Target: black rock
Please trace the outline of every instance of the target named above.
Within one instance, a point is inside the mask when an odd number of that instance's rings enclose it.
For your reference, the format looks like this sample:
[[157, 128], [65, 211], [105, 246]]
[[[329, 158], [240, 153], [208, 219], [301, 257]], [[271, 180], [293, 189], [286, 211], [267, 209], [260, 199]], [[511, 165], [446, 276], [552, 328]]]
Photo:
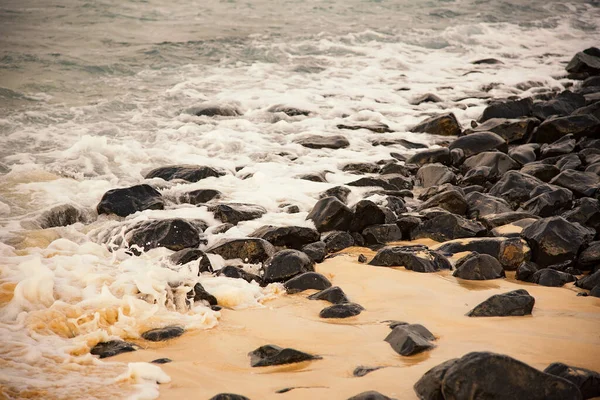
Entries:
[[485, 280], [502, 278], [506, 276], [503, 267], [497, 259], [489, 255], [474, 252], [460, 259], [455, 265], [456, 269], [452, 275], [456, 277], [467, 280]]
[[449, 368], [453, 366], [459, 359], [451, 359], [434, 367], [426, 372], [413, 387], [416, 394], [418, 395], [419, 399], [426, 400], [444, 400], [444, 396], [442, 392], [442, 383], [445, 375]]
[[171, 250], [178, 251], [187, 248], [196, 248], [201, 244], [200, 235], [200, 231], [193, 225], [187, 221], [180, 219], [162, 219], [164, 220], [143, 221], [134, 225], [127, 234], [127, 240], [129, 247], [136, 246], [145, 251], [159, 247], [165, 247]]
[[466, 134], [471, 134], [471, 132], [492, 132], [500, 136], [508, 143], [520, 142], [525, 141], [529, 138], [535, 127], [539, 125], [540, 121], [535, 118], [519, 118], [515, 119], [495, 118], [491, 118], [476, 127], [476, 128], [465, 131]]
[[284, 283], [284, 287], [285, 287], [288, 294], [292, 294], [301, 292], [308, 289], [324, 290], [332, 286], [330, 282], [324, 275], [314, 272], [305, 272], [290, 279]]
[[298, 179], [306, 180], [315, 182], [319, 182], [326, 183], [327, 181], [326, 176], [326, 172], [320, 172], [316, 173], [313, 173], [305, 174], [297, 176]]
[[470, 317], [486, 317], [519, 316], [530, 315], [534, 306], [535, 300], [525, 289], [520, 289], [505, 293], [494, 295], [478, 305], [466, 314]]
[[321, 359], [321, 357], [302, 352], [291, 348], [284, 348], [274, 345], [264, 345], [249, 353], [251, 366], [254, 367], [259, 367], [288, 364], [312, 360]]
[[584, 107], [578, 109], [574, 111], [571, 115], [575, 116], [578, 115], [589, 115], [595, 117], [595, 118], [600, 120], [600, 102], [596, 102], [591, 104]]
[[596, 241], [590, 243], [588, 247], [583, 250], [578, 256], [577, 261], [577, 267], [584, 270], [588, 270], [592, 268], [596, 265], [600, 265], [600, 241]]
[[244, 270], [240, 267], [232, 265], [222, 267], [216, 274], [218, 276], [224, 276], [229, 278], [238, 279], [242, 279], [249, 283], [253, 281], [257, 282], [259, 285], [263, 285], [263, 279], [257, 275], [248, 272]]
[[600, 75], [600, 49], [592, 47], [580, 52], [579, 52], [574, 56], [566, 67], [567, 72], [572, 73], [586, 73], [592, 76]]
[[[399, 354], [403, 356], [409, 356], [417, 354], [435, 347], [429, 340], [431, 340], [423, 335], [421, 329], [416, 329], [410, 325], [400, 325], [393, 328], [392, 330], [384, 340], [389, 343], [392, 348]], [[428, 337], [433, 337], [430, 332], [425, 329], [430, 336]]]
[[364, 177], [354, 181], [347, 183], [348, 186], [361, 187], [379, 187], [385, 190], [389, 190], [394, 191], [413, 188], [413, 184], [411, 179], [405, 177], [401, 174], [387, 174], [385, 175], [381, 175], [378, 177]]
[[359, 366], [355, 368], [353, 372], [353, 376], [357, 377], [361, 377], [365, 376], [371, 372], [384, 368], [386, 367], [381, 366], [373, 367], [363, 366]]
[[349, 230], [353, 232], [361, 232], [368, 226], [385, 223], [385, 212], [375, 203], [369, 200], [361, 200], [353, 207], [354, 217], [350, 223]]
[[425, 221], [414, 230], [413, 235], [413, 239], [428, 238], [441, 242], [461, 238], [469, 238], [485, 236], [488, 231], [481, 223], [475, 221], [471, 221], [454, 214], [447, 214], [437, 216], [429, 220]]
[[504, 199], [515, 208], [519, 207], [523, 203], [530, 199], [530, 195], [533, 190], [539, 187], [542, 187], [547, 184], [536, 178], [518, 171], [509, 171], [490, 189], [489, 194]]
[[182, 335], [186, 331], [182, 327], [176, 326], [168, 326], [168, 327], [153, 329], [145, 332], [141, 334], [141, 337], [146, 340], [155, 342], [162, 341], [178, 337]]
[[590, 294], [589, 295], [593, 297], [597, 297], [600, 298], [600, 284], [598, 284], [590, 290]]
[[269, 225], [265, 225], [249, 235], [251, 237], [256, 237], [266, 240], [275, 246], [281, 246], [298, 250], [308, 244], [318, 241], [320, 237], [319, 233], [314, 229], [306, 227], [294, 226], [277, 227]]
[[513, 211], [509, 204], [503, 199], [486, 194], [474, 192], [467, 195], [465, 199], [468, 205], [468, 218], [473, 219], [477, 219], [480, 217], [492, 214], [498, 214]]
[[426, 187], [436, 186], [448, 183], [454, 184], [457, 180], [456, 175], [447, 167], [443, 165], [438, 163], [428, 164], [421, 167], [418, 171], [416, 176], [418, 181], [421, 183], [421, 186]]
[[540, 218], [530, 213], [519, 211], [509, 212], [497, 214], [491, 214], [480, 217], [480, 221], [489, 229], [492, 229], [501, 226], [509, 224], [524, 219], [538, 219]]
[[560, 173], [560, 169], [553, 165], [541, 163], [542, 162], [533, 162], [525, 165], [520, 171], [521, 172], [532, 176], [544, 182], [548, 182]]
[[379, 250], [375, 256], [368, 265], [389, 267], [392, 266], [404, 266], [407, 270], [411, 270], [417, 272], [434, 272], [443, 269], [453, 269], [448, 259], [439, 252], [431, 250], [426, 246], [418, 245], [413, 246], [401, 246], [387, 247]]
[[220, 393], [210, 398], [209, 400], [250, 400], [250, 399], [242, 395], [235, 394], [229, 393]]
[[418, 207], [419, 211], [435, 207], [439, 207], [448, 211], [454, 214], [465, 215], [468, 208], [467, 202], [462, 194], [457, 190], [449, 190], [444, 192], [434, 195]]
[[305, 147], [313, 149], [338, 149], [348, 147], [350, 143], [344, 136], [338, 135], [327, 136], [311, 135], [295, 142]]
[[378, 122], [373, 122], [369, 123], [360, 123], [342, 124], [338, 124], [336, 128], [341, 129], [354, 130], [365, 129], [377, 133], [390, 133], [395, 131], [390, 129], [388, 125]]
[[566, 188], [573, 192], [574, 195], [580, 197], [593, 197], [597, 191], [600, 184], [600, 177], [596, 174], [588, 172], [583, 172], [572, 170], [565, 170], [550, 181], [550, 183], [559, 186]]
[[360, 314], [364, 309], [363, 307], [355, 303], [346, 302], [344, 303], [339, 303], [325, 308], [319, 313], [319, 317], [328, 319], [331, 318], [346, 318], [355, 316]]
[[322, 232], [334, 230], [340, 230], [344, 231], [348, 229], [353, 218], [354, 214], [347, 206], [335, 197], [326, 197], [319, 200], [308, 214], [306, 219], [309, 219], [313, 221], [318, 231]]
[[538, 284], [543, 286], [554, 287], [561, 287], [567, 283], [575, 281], [575, 278], [570, 274], [549, 268], [545, 268], [535, 272], [530, 278], [530, 282]]
[[545, 373], [563, 378], [571, 382], [577, 386], [581, 392], [583, 399], [587, 399], [591, 398], [600, 397], [600, 373], [588, 369], [571, 366], [558, 362], [556, 362], [549, 365], [544, 371]]
[[171, 362], [173, 361], [169, 358], [160, 358], [151, 361], [149, 362], [156, 364], [166, 364]]
[[206, 203], [214, 199], [218, 199], [222, 197], [222, 193], [220, 191], [212, 189], [199, 189], [193, 191], [187, 192], [181, 195], [178, 199], [180, 203], [187, 203], [195, 205], [202, 204]]
[[202, 301], [206, 301], [209, 305], [213, 306], [218, 304], [217, 298], [207, 292], [202, 285], [198, 281], [194, 286], [192, 291], [188, 292], [188, 297], [193, 299], [194, 302]]
[[500, 179], [500, 174], [498, 170], [494, 167], [484, 166], [480, 166], [469, 169], [464, 175], [461, 180], [461, 185], [473, 185], [488, 186], [496, 182]]
[[220, 224], [212, 227], [210, 228], [210, 232], [206, 232], [215, 235], [227, 232], [229, 230], [234, 227], [234, 225], [229, 223], [223, 223], [225, 224]]
[[370, 245], [379, 244], [384, 244], [390, 242], [398, 241], [402, 240], [403, 234], [401, 229], [395, 224], [383, 224], [379, 225], [374, 225], [370, 226], [363, 230], [362, 235], [365, 239], [366, 243]]
[[423, 121], [409, 130], [412, 132], [422, 132], [436, 135], [449, 136], [457, 136], [461, 134], [461, 126], [453, 113], [445, 114], [434, 116]]
[[374, 391], [367, 391], [358, 394], [347, 399], [348, 400], [394, 400], [378, 392]]
[[493, 118], [498, 118], [511, 119], [531, 116], [533, 104], [531, 98], [525, 98], [525, 99], [494, 103], [487, 106], [479, 120], [479, 122], [484, 122]]
[[474, 168], [483, 167], [489, 167], [492, 171], [501, 176], [510, 170], [519, 169], [520, 165], [509, 156], [501, 152], [483, 152], [470, 157], [465, 160], [461, 168], [464, 172]]
[[202, 251], [198, 249], [187, 248], [176, 252], [172, 254], [169, 258], [172, 263], [176, 265], [183, 265], [196, 260], [200, 259], [199, 268], [199, 273], [206, 272], [213, 272], [212, 265], [207, 255]]
[[573, 209], [564, 213], [562, 216], [570, 222], [576, 222], [589, 227], [599, 230], [600, 224], [600, 204], [597, 199], [586, 198], [582, 198], [576, 201]]
[[590, 290], [599, 285], [600, 285], [600, 269], [576, 281], [575, 285], [583, 289]]
[[559, 188], [558, 189], [543, 193], [524, 203], [522, 206], [523, 211], [542, 217], [548, 217], [557, 215], [571, 208], [572, 202], [572, 194], [570, 190]]
[[322, 241], [318, 241], [313, 243], [303, 246], [301, 250], [303, 252], [314, 262], [319, 263], [323, 261], [327, 253], [326, 248], [326, 244]]
[[460, 195], [464, 196], [464, 190], [460, 187], [448, 183], [437, 186], [433, 186], [421, 192], [418, 197], [419, 200], [426, 201], [436, 195], [453, 190], [458, 191]]
[[600, 121], [594, 116], [587, 114], [582, 115], [573, 115], [562, 117], [553, 117], [546, 120], [533, 132], [533, 141], [537, 143], [552, 143], [568, 134], [572, 134], [577, 139], [584, 137], [592, 137], [596, 138], [600, 133]]
[[507, 143], [504, 138], [493, 132], [478, 131], [458, 138], [451, 143], [450, 142], [449, 149], [452, 150], [458, 148], [463, 150], [465, 157], [469, 157], [480, 153], [495, 150], [507, 153], [508, 149]]
[[227, 260], [232, 259], [240, 259], [244, 262], [253, 264], [265, 262], [269, 258], [275, 253], [275, 249], [270, 243], [265, 240], [257, 238], [247, 238], [243, 239], [225, 239], [218, 242], [206, 250], [207, 253], [217, 254]]
[[586, 105], [584, 96], [567, 90], [560, 93], [553, 99], [548, 101], [543, 101], [534, 103], [533, 108], [533, 116], [543, 120], [547, 119], [552, 116], [567, 116], [577, 109]]
[[288, 249], [286, 250], [282, 250], [276, 253], [265, 263], [264, 270], [263, 279], [265, 283], [284, 282], [291, 278], [306, 272], [314, 271], [313, 262], [305, 253], [297, 250]]
[[367, 257], [362, 254], [360, 254], [357, 261], [360, 263], [366, 263], [367, 261]]
[[348, 188], [343, 186], [337, 186], [329, 189], [322, 193], [319, 197], [320, 199], [328, 197], [334, 197], [338, 199], [340, 201], [345, 204], [347, 203], [348, 196], [351, 192], [352, 191]]
[[341, 169], [342, 171], [347, 172], [359, 174], [376, 173], [380, 171], [381, 167], [374, 163], [350, 163], [344, 165]]
[[337, 304], [348, 303], [349, 301], [347, 297], [341, 288], [337, 286], [332, 287], [328, 288], [321, 291], [308, 296], [308, 299], [313, 300], [324, 300], [329, 302], [333, 304]]
[[355, 240], [352, 234], [348, 232], [342, 231], [332, 231], [323, 236], [323, 240], [326, 244], [326, 250], [328, 253], [332, 253], [340, 251], [346, 248], [351, 247], [355, 245]]
[[509, 150], [508, 154], [512, 158], [519, 163], [523, 165], [536, 161], [539, 150], [541, 146], [536, 143], [530, 143], [517, 146]]
[[547, 158], [560, 156], [568, 154], [574, 151], [576, 145], [576, 141], [572, 135], [567, 135], [550, 144], [544, 143], [540, 150], [540, 154], [543, 159]]
[[99, 358], [105, 358], [114, 356], [122, 353], [136, 351], [137, 347], [132, 343], [127, 342], [120, 340], [109, 340], [111, 341], [97, 343], [90, 351], [91, 354], [99, 356]]
[[48, 210], [43, 212], [39, 218], [38, 222], [41, 229], [46, 229], [56, 227], [68, 226], [79, 222], [84, 223], [88, 222], [88, 213], [83, 209], [71, 204], [64, 204], [55, 206]]
[[146, 179], [161, 178], [167, 181], [178, 179], [180, 179], [191, 182], [194, 182], [211, 177], [219, 177], [227, 174], [223, 171], [212, 167], [205, 166], [183, 165], [174, 165], [170, 166], [160, 167], [150, 171], [145, 177]]
[[238, 116], [243, 114], [236, 106], [228, 104], [216, 104], [208, 102], [192, 108], [187, 111], [189, 113], [198, 116], [204, 116], [213, 117], [217, 116], [226, 117], [233, 117]]
[[580, 158], [577, 154], [569, 154], [560, 158], [560, 160], [556, 162], [555, 166], [562, 171], [571, 169], [572, 170], [577, 170], [582, 168], [582, 162]]
[[406, 162], [406, 164], [414, 164], [420, 166], [431, 163], [440, 163], [444, 165], [451, 165], [450, 149], [443, 147], [442, 148], [430, 149], [425, 150], [417, 153], [410, 157]]
[[517, 280], [529, 282], [533, 282], [533, 275], [538, 271], [538, 267], [535, 263], [527, 261], [523, 261], [519, 266], [516, 271], [516, 276], [515, 276]]
[[514, 270], [524, 261], [528, 260], [530, 250], [521, 238], [488, 237], [483, 238], [474, 238], [467, 240], [463, 240], [459, 239], [443, 243], [436, 247], [437, 250], [445, 254], [455, 254], [468, 251], [482, 254], [486, 254], [498, 260], [505, 270]]
[[262, 217], [267, 211], [264, 207], [252, 204], [230, 203], [228, 204], [220, 204], [209, 206], [208, 210], [214, 213], [215, 218], [224, 223], [230, 223], [236, 226], [239, 222], [253, 220]]
[[544, 373], [508, 356], [485, 352], [472, 352], [457, 360], [448, 368], [443, 378], [442, 391], [446, 399], [463, 399], [472, 398], [475, 392], [478, 399], [550, 400], [558, 400], [569, 399], [578, 400], [582, 398], [578, 388], [567, 380]]
[[279, 105], [274, 105], [269, 108], [268, 111], [274, 113], [283, 113], [291, 117], [298, 116], [308, 116], [310, 113], [310, 111], [301, 109], [295, 107], [278, 104]]
[[125, 217], [136, 212], [148, 209], [164, 209], [164, 202], [160, 193], [152, 187], [145, 184], [124, 188], [110, 190], [103, 195], [99, 203], [96, 207], [98, 214], [115, 214], [122, 217]]
[[582, 246], [590, 242], [594, 235], [587, 229], [576, 223], [572, 223], [561, 217], [550, 217], [538, 220], [522, 231], [521, 235], [528, 243], [531, 249], [532, 255], [531, 260], [543, 268], [555, 264], [575, 259]]

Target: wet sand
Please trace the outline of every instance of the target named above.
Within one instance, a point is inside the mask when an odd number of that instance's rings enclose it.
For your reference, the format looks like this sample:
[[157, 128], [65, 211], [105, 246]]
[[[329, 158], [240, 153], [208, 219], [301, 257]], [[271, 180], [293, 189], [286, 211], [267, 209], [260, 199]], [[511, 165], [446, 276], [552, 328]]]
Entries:
[[[361, 251], [370, 259], [375, 253], [355, 248], [316, 266], [317, 270], [343, 289], [351, 300], [364, 306], [367, 310], [358, 316], [342, 320], [319, 319], [319, 311], [330, 303], [305, 299], [314, 291], [282, 296], [266, 303], [264, 308], [235, 311], [224, 309], [219, 325], [212, 330], [189, 332], [177, 339], [135, 352], [119, 355], [111, 360], [127, 362], [148, 361], [163, 357], [171, 358], [174, 362], [161, 366], [173, 381], [160, 387], [160, 399], [207, 399], [218, 393], [227, 392], [241, 394], [253, 399], [344, 399], [367, 390], [374, 390], [398, 399], [416, 399], [412, 385], [430, 368], [448, 359], [458, 357], [472, 351], [490, 351], [509, 355], [540, 369], [556, 361], [600, 371], [600, 299], [576, 296], [578, 289], [569, 284], [562, 288], [551, 288], [514, 281], [514, 273], [508, 273], [508, 278], [489, 281], [464, 281], [452, 277], [450, 271], [431, 274], [418, 273], [399, 268], [374, 267], [357, 263], [356, 258]], [[383, 340], [389, 332], [386, 320], [397, 320], [424, 324], [437, 338], [434, 350], [410, 357], [401, 357]], [[518, 317], [471, 318], [464, 315], [475, 306], [492, 295], [524, 287], [536, 300], [532, 316]], [[251, 368], [247, 353], [264, 344], [274, 344], [320, 355], [322, 360], [277, 367]], [[353, 369], [360, 366], [386, 366], [363, 377], [352, 377]], [[290, 386], [296, 389], [282, 393], [275, 393]]]

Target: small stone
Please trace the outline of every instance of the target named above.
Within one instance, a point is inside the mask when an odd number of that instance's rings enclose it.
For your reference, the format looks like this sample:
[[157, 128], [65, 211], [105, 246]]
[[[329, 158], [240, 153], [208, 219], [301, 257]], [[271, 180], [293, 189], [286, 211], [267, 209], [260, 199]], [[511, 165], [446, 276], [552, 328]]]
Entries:
[[366, 263], [367, 261], [367, 257], [362, 254], [360, 254], [358, 258], [358, 262], [361, 263]]
[[435, 346], [431, 343], [418, 332], [405, 326], [396, 326], [385, 339], [397, 353], [403, 356], [409, 356], [417, 354], [435, 347]]
[[112, 340], [105, 342], [101, 342], [92, 347], [90, 351], [91, 354], [99, 356], [99, 358], [105, 358], [115, 356], [122, 353], [135, 351], [138, 349], [134, 344], [120, 340]]
[[178, 337], [182, 335], [186, 331], [182, 327], [176, 326], [168, 326], [168, 327], [153, 329], [145, 332], [141, 334], [141, 337], [146, 340], [155, 342], [162, 341]]
[[322, 318], [346, 318], [355, 316], [360, 314], [364, 309], [363, 307], [355, 303], [348, 303], [339, 303], [325, 308], [320, 312], [319, 317]]
[[519, 316], [530, 315], [534, 306], [535, 300], [524, 288], [510, 292], [492, 296], [467, 313], [467, 316], [472, 317], [492, 317], [515, 316]]
[[157, 358], [159, 359], [152, 360], [151, 363], [158, 364], [165, 364], [170, 363], [174, 360], [172, 360], [169, 358]]
[[463, 279], [470, 280], [483, 280], [496, 279], [505, 277], [504, 269], [498, 260], [490, 255], [474, 252], [460, 259], [456, 264], [456, 269], [453, 274], [453, 276]]
[[164, 209], [164, 202], [160, 193], [149, 185], [143, 184], [125, 188], [110, 190], [103, 195], [99, 203], [96, 207], [98, 214], [115, 214], [122, 217], [125, 217], [136, 212], [149, 209], [156, 210], [160, 210]]
[[313, 300], [324, 300], [334, 304], [348, 303], [349, 301], [342, 289], [337, 286], [333, 286], [309, 296], [308, 295], [308, 299]]
[[366, 375], [371, 372], [384, 368], [386, 368], [382, 366], [372, 367], [363, 366], [359, 366], [355, 368], [353, 372], [353, 376], [358, 377], [362, 377]]
[[284, 283], [284, 287], [285, 287], [288, 294], [292, 294], [301, 292], [308, 289], [323, 290], [328, 288], [332, 286], [330, 281], [323, 275], [315, 272], [305, 272], [290, 279]]
[[322, 357], [309, 354], [290, 348], [284, 348], [274, 345], [265, 345], [249, 353], [251, 366], [254, 367], [259, 367], [279, 365], [302, 362], [312, 360], [321, 359]]

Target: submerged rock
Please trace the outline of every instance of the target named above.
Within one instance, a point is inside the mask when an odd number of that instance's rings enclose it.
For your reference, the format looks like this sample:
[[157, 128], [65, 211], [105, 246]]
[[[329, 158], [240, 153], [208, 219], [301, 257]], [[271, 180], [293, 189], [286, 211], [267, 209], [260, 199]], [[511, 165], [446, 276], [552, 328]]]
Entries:
[[225, 266], [216, 272], [216, 276], [224, 276], [229, 278], [238, 279], [242, 279], [249, 283], [253, 281], [257, 282], [259, 285], [263, 285], [263, 279], [257, 275], [248, 272], [242, 269], [241, 267], [232, 265]]
[[534, 306], [535, 300], [525, 289], [520, 289], [505, 293], [494, 295], [478, 305], [466, 314], [470, 317], [491, 317], [514, 316], [519, 316], [530, 315]]
[[549, 268], [544, 268], [535, 272], [534, 272], [529, 281], [543, 286], [552, 287], [563, 287], [566, 283], [575, 281], [575, 278], [571, 274]]
[[365, 239], [366, 243], [371, 245], [378, 244], [385, 244], [389, 242], [399, 241], [403, 239], [403, 234], [400, 228], [395, 224], [382, 224], [380, 225], [373, 225], [363, 230], [362, 234]]
[[460, 135], [462, 128], [458, 121], [453, 113], [445, 114], [434, 116], [423, 121], [409, 130], [412, 132], [422, 132], [436, 135], [449, 136], [456, 136]]
[[412, 246], [401, 246], [387, 247], [379, 250], [369, 264], [375, 266], [403, 266], [407, 269], [417, 272], [434, 272], [443, 269], [453, 269], [448, 259], [440, 253], [429, 249], [428, 246], [418, 245]]
[[160, 193], [149, 185], [143, 184], [125, 188], [110, 190], [103, 195], [97, 207], [98, 214], [115, 214], [122, 217], [125, 217], [136, 212], [151, 209], [164, 209], [164, 202]]
[[519, 238], [493, 237], [487, 237], [483, 238], [474, 238], [467, 240], [458, 239], [440, 244], [434, 248], [445, 254], [454, 254], [468, 251], [482, 254], [486, 254], [496, 259], [501, 263], [505, 270], [514, 270], [524, 261], [529, 260], [530, 256], [530, 250], [525, 241]]
[[308, 299], [313, 300], [324, 300], [334, 304], [348, 303], [349, 301], [346, 295], [341, 288], [337, 286], [333, 286], [308, 296]]
[[218, 104], [208, 102], [192, 108], [188, 110], [188, 113], [198, 116], [217, 117], [215, 116], [228, 117], [233, 117], [242, 115], [242, 112], [236, 106], [229, 104]]
[[305, 272], [290, 279], [285, 282], [284, 285], [288, 294], [292, 294], [301, 292], [308, 289], [323, 290], [328, 288], [332, 286], [330, 281], [323, 275], [315, 272]]
[[469, 238], [483, 236], [487, 235], [487, 230], [480, 222], [471, 221], [454, 214], [442, 214], [424, 222], [413, 231], [413, 239], [425, 238], [429, 238], [439, 242], [443, 242], [454, 239], [463, 238]]
[[208, 207], [209, 211], [214, 213], [215, 218], [224, 223], [228, 223], [236, 225], [240, 222], [257, 219], [263, 216], [268, 211], [263, 207], [258, 205], [237, 203], [231, 203], [227, 204], [220, 204]]
[[321, 199], [320, 199], [309, 213], [306, 218], [313, 221], [317, 230], [320, 232], [335, 230], [339, 230], [344, 231], [348, 229], [355, 214], [347, 206], [335, 197], [326, 197]]
[[71, 204], [63, 204], [51, 208], [50, 210], [43, 212], [39, 219], [39, 225], [41, 229], [46, 229], [56, 227], [68, 226], [79, 222], [84, 223], [88, 222], [88, 216], [86, 211]]
[[183, 265], [196, 260], [200, 259], [199, 266], [199, 273], [206, 272], [213, 272], [212, 265], [207, 255], [202, 251], [198, 249], [187, 248], [176, 252], [172, 254], [169, 258], [172, 263], [176, 265]]
[[254, 367], [259, 367], [288, 364], [319, 359], [322, 357], [302, 352], [291, 348], [284, 348], [274, 345], [265, 345], [249, 353], [251, 366]]
[[168, 326], [168, 327], [153, 329], [145, 332], [141, 334], [141, 337], [146, 340], [155, 342], [162, 341], [178, 337], [182, 335], [186, 331], [182, 327], [176, 326]]
[[355, 368], [353, 372], [353, 376], [357, 377], [361, 377], [365, 376], [371, 372], [384, 368], [386, 367], [381, 366], [373, 367], [363, 366], [359, 366]]
[[338, 149], [348, 147], [350, 144], [348, 140], [343, 136], [339, 135], [327, 136], [312, 135], [299, 140], [298, 139], [297, 143], [305, 147], [313, 149]]
[[353, 208], [354, 216], [348, 229], [353, 232], [361, 232], [368, 226], [385, 223], [386, 217], [384, 210], [370, 200], [360, 200]]
[[262, 239], [254, 238], [247, 238], [245, 239], [224, 239], [207, 249], [206, 252], [220, 255], [225, 259], [240, 259], [244, 262], [254, 264], [264, 262], [276, 252], [272, 244]]
[[214, 199], [218, 199], [222, 197], [222, 193], [220, 191], [212, 189], [199, 189], [193, 191], [187, 192], [181, 195], [178, 199], [180, 203], [186, 203], [194, 205], [203, 204], [208, 202]]
[[355, 303], [346, 302], [344, 303], [339, 303], [325, 308], [320, 312], [319, 317], [328, 319], [329, 318], [347, 318], [355, 316], [360, 314], [364, 309], [363, 307]]
[[319, 240], [320, 236], [318, 232], [314, 229], [306, 227], [294, 226], [274, 227], [276, 226], [266, 225], [256, 230], [248, 236], [260, 238], [266, 240], [275, 246], [282, 246], [299, 250], [304, 246]]
[[207, 166], [183, 165], [173, 165], [169, 166], [161, 167], [152, 170], [144, 176], [146, 179], [161, 178], [167, 181], [178, 179], [181, 179], [190, 182], [196, 182], [211, 177], [217, 177], [224, 176], [226, 173], [222, 170]]
[[134, 344], [120, 340], [111, 340], [109, 341], [97, 343], [94, 347], [91, 348], [90, 352], [92, 355], [96, 355], [100, 358], [105, 358], [114, 356], [122, 353], [136, 351], [138, 347]]
[[135, 246], [144, 251], [159, 247], [165, 247], [171, 250], [178, 251], [187, 248], [196, 248], [201, 244], [200, 232], [196, 227], [187, 221], [180, 219], [162, 219], [164, 220], [143, 221], [133, 226], [127, 236], [127, 242], [130, 247]]

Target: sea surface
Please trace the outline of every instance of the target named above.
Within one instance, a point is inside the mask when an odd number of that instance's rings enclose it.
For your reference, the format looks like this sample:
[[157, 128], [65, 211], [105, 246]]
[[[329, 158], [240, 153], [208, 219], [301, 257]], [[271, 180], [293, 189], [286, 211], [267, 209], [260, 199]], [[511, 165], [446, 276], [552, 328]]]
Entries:
[[[415, 153], [399, 145], [374, 147], [371, 142], [379, 137], [408, 140], [433, 147], [440, 138], [407, 131], [412, 125], [433, 114], [452, 111], [465, 127], [480, 115], [490, 98], [525, 97], [570, 87], [563, 68], [576, 52], [600, 43], [600, 1], [376, 0], [335, 0], [159, 1], [1, 0], [0, 7], [0, 338], [0, 398], [114, 398], [118, 397], [153, 398], [159, 395], [156, 382], [169, 380], [157, 366], [104, 362], [89, 355], [89, 348], [100, 341], [118, 338], [136, 340], [144, 330], [176, 323], [190, 329], [214, 328], [221, 314], [199, 304], [189, 309], [172, 299], [169, 282], [200, 282], [224, 304], [233, 309], [256, 307], [282, 292], [278, 284], [264, 288], [224, 277], [200, 276], [191, 264], [178, 269], [166, 261], [171, 251], [157, 248], [135, 258], [122, 249], [109, 248], [129, 225], [142, 220], [179, 217], [203, 219], [212, 227], [220, 224], [206, 208], [176, 203], [180, 193], [207, 187], [223, 192], [225, 201], [259, 204], [269, 211], [259, 220], [244, 222], [222, 234], [208, 236], [209, 245], [224, 237], [242, 237], [265, 224], [312, 226], [305, 218], [323, 190], [357, 179], [340, 168], [348, 162], [373, 162], [390, 158], [390, 152]], [[151, 168], [173, 164], [197, 164], [224, 168], [230, 174], [189, 184], [152, 181], [171, 202], [165, 211], [149, 210], [124, 218], [96, 216], [95, 207], [106, 190], [140, 183]], [[67, 203], [85, 210], [85, 221], [65, 227], [41, 229], [45, 211]], [[347, 136], [351, 146], [338, 150], [312, 150], [295, 143], [308, 134]], [[240, 117], [214, 118], [196, 116], [188, 111], [201, 104], [228, 105], [242, 110]], [[337, 129], [339, 123], [386, 123], [395, 133], [381, 134]], [[309, 116], [289, 116], [268, 110], [278, 104], [310, 111]], [[297, 179], [301, 174], [326, 172], [327, 184]], [[415, 97], [434, 92], [443, 102], [413, 105]], [[300, 214], [282, 213], [281, 204], [297, 204]], [[356, 188], [349, 201], [358, 201], [366, 190]], [[472, 64], [484, 58], [496, 58], [500, 64]], [[226, 263], [217, 257], [210, 259], [218, 267]]]

